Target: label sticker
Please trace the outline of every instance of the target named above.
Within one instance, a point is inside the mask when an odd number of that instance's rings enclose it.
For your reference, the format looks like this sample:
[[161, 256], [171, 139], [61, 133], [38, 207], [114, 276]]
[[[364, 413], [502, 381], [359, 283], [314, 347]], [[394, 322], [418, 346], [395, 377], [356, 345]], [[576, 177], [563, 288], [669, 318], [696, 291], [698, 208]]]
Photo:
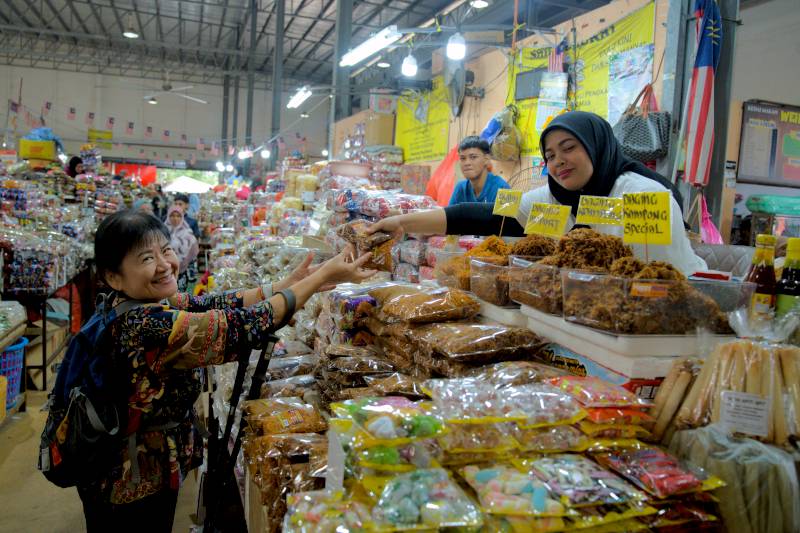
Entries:
[[623, 221], [623, 199], [619, 198], [611, 198], [585, 195], [581, 196], [576, 219], [576, 223], [590, 225], [596, 224], [605, 225], [622, 225]]
[[531, 208], [525, 228], [525, 234], [537, 234], [549, 237], [559, 238], [565, 233], [567, 224], [571, 210], [569, 206], [565, 206], [543, 203], [534, 203]]
[[768, 437], [769, 399], [758, 395], [748, 393], [729, 391], [722, 391], [721, 399], [720, 421], [728, 432], [763, 437]]
[[522, 191], [507, 189], [498, 190], [492, 214], [509, 217], [516, 217], [518, 213], [521, 201]]
[[627, 244], [671, 245], [671, 203], [670, 192], [664, 192], [653, 192], [624, 194], [623, 214], [624, 226], [623, 242]]

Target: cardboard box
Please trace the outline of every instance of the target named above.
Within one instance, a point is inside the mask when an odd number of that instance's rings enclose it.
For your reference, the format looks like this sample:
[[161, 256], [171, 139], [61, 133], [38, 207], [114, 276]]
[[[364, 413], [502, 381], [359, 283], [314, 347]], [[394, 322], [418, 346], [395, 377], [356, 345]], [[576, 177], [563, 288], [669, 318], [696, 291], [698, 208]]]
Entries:
[[[66, 325], [60, 325], [48, 321], [47, 326], [47, 359], [50, 360], [46, 367], [48, 389], [54, 384], [59, 364], [63, 358], [64, 349], [55, 359], [56, 352], [61, 346], [68, 334], [68, 329]], [[42, 353], [43, 347], [41, 333], [41, 321], [37, 321], [31, 330], [40, 332], [38, 336], [32, 339], [26, 348], [26, 367], [42, 365]], [[41, 369], [37, 368], [27, 368], [27, 373], [37, 390], [43, 390], [43, 373]]]

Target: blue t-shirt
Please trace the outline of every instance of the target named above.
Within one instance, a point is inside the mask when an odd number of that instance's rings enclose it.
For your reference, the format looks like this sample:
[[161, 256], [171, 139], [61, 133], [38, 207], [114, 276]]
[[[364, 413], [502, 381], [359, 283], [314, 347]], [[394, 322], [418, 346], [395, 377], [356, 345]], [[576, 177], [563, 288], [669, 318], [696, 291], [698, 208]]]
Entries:
[[454, 189], [449, 204], [451, 206], [456, 204], [477, 202], [484, 203], [494, 203], [499, 189], [509, 189], [510, 187], [508, 183], [500, 177], [488, 172], [485, 184], [480, 194], [476, 197], [471, 182], [466, 179], [458, 183]]

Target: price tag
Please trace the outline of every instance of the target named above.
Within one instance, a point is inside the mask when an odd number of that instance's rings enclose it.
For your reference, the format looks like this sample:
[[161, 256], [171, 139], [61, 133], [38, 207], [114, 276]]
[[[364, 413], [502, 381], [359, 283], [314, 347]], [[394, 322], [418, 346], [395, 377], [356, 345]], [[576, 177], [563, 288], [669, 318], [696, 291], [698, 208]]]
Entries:
[[498, 189], [495, 204], [494, 202], [493, 214], [509, 217], [516, 217], [521, 203], [522, 191], [507, 189]]
[[534, 203], [529, 214], [525, 228], [525, 234], [537, 234], [549, 237], [557, 238], [562, 236], [565, 232], [571, 209], [567, 206], [543, 203]]
[[722, 391], [721, 399], [720, 421], [728, 432], [763, 437], [768, 437], [769, 399], [755, 394], [730, 391]]
[[624, 222], [624, 231], [623, 240], [626, 244], [671, 245], [671, 192], [664, 192], [652, 192], [624, 194], [623, 218]]
[[605, 225], [622, 225], [623, 221], [623, 200], [620, 198], [601, 197], [585, 195], [581, 196], [576, 219], [576, 223], [590, 225], [598, 224]]

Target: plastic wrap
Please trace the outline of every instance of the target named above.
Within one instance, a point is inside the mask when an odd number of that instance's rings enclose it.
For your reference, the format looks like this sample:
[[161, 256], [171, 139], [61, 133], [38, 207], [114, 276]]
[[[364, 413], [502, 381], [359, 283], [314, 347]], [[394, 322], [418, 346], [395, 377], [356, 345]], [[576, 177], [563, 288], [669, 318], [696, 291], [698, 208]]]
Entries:
[[543, 345], [542, 341], [528, 329], [508, 326], [464, 323], [436, 323], [419, 328], [414, 336], [418, 343], [429, 348], [436, 354], [455, 361], [472, 363], [498, 361], [511, 358], [526, 359], [535, 355]]
[[425, 397], [421, 381], [405, 374], [399, 373], [394, 373], [387, 376], [366, 376], [365, 380], [370, 387], [379, 395], [397, 395], [415, 398]]
[[519, 449], [525, 452], [548, 453], [577, 452], [585, 450], [590, 444], [589, 438], [580, 430], [573, 426], [567, 425], [524, 429], [514, 425], [512, 434], [518, 444]]
[[370, 294], [376, 298], [380, 305], [380, 318], [387, 322], [394, 322], [399, 321], [413, 323], [422, 323], [455, 320], [472, 317], [479, 312], [480, 308], [479, 302], [472, 296], [465, 292], [455, 289], [414, 286], [400, 286], [371, 290]]
[[430, 197], [424, 196], [410, 195], [402, 193], [388, 193], [385, 191], [381, 191], [381, 195], [370, 196], [364, 199], [361, 205], [361, 212], [365, 215], [382, 219], [390, 216], [408, 213], [415, 211], [435, 208], [436, 204]]
[[732, 533], [779, 533], [800, 530], [800, 488], [795, 460], [793, 456], [775, 447], [763, 444], [751, 439], [731, 438], [715, 426], [676, 432], [668, 449], [678, 457], [702, 468], [708, 473], [722, 479], [727, 485], [714, 492], [719, 501], [720, 512], [726, 527]]
[[311, 373], [319, 361], [319, 357], [312, 354], [306, 354], [308, 355], [281, 357], [274, 357], [270, 360], [266, 376], [268, 381], [276, 381], [299, 375], [306, 375]]
[[683, 493], [704, 490], [712, 490], [720, 487], [725, 484], [718, 478], [708, 475], [699, 468], [688, 464], [655, 447], [643, 447], [645, 448], [620, 450], [610, 453], [597, 454], [593, 457], [602, 465], [612, 470], [642, 489], [659, 498], [666, 498]]
[[366, 252], [390, 240], [391, 236], [383, 232], [379, 232], [372, 234], [367, 234], [366, 231], [370, 224], [363, 220], [357, 220], [343, 225], [337, 228], [336, 232], [340, 237], [356, 246], [361, 251]]
[[354, 346], [346, 344], [330, 344], [325, 349], [324, 354], [329, 359], [333, 359], [341, 357], [358, 358], [374, 358], [379, 356], [378, 352], [374, 347], [366, 346]]
[[627, 439], [646, 438], [651, 436], [650, 432], [641, 426], [637, 425], [615, 424], [598, 424], [584, 420], [580, 420], [578, 426], [584, 433], [593, 438], [604, 439]]
[[412, 283], [419, 283], [420, 281], [419, 269], [418, 267], [408, 263], [399, 263], [395, 261], [392, 274], [394, 280]]
[[490, 383], [498, 387], [520, 385], [545, 381], [551, 378], [566, 375], [565, 371], [540, 363], [525, 361], [509, 361], [481, 367], [470, 372], [466, 377], [472, 377], [481, 382]]
[[369, 290], [374, 287], [371, 285], [362, 285], [344, 284], [329, 292], [327, 298], [334, 321], [337, 327], [341, 329], [350, 329], [356, 327], [357, 321], [370, 315], [372, 312], [376, 303], [374, 298], [368, 294]]
[[440, 285], [467, 291], [470, 290], [470, 271], [469, 258], [465, 256], [463, 251], [436, 250], [434, 253], [435, 258], [434, 262], [434, 277]]
[[250, 400], [243, 403], [243, 411], [249, 427], [258, 435], [270, 435], [288, 433], [307, 433], [326, 431], [327, 424], [314, 407], [305, 403], [297, 397], [281, 398]]
[[577, 399], [585, 408], [618, 407], [639, 408], [644, 409], [648, 404], [640, 399], [633, 393], [617, 385], [614, 385], [595, 377], [567, 376], [563, 376], [550, 379], [550, 383]]
[[338, 357], [330, 359], [326, 365], [328, 371], [335, 372], [341, 372], [347, 374], [360, 374], [391, 373], [395, 370], [392, 364], [381, 357], [369, 356], [364, 357]]
[[500, 388], [473, 378], [427, 380], [424, 385], [442, 416], [450, 423], [487, 423], [509, 421], [519, 421], [523, 426], [532, 427], [575, 423], [585, 416], [585, 412], [574, 399], [548, 384], [538, 383]]
[[430, 468], [438, 466], [437, 461], [441, 454], [441, 450], [435, 439], [431, 439], [397, 446], [376, 446], [360, 450], [356, 454], [359, 466], [377, 471], [390, 472], [409, 472], [417, 469]]
[[488, 513], [545, 517], [556, 517], [568, 515], [568, 510], [559, 500], [559, 496], [552, 493], [544, 483], [531, 473], [523, 473], [512, 467], [500, 464], [483, 468], [473, 465], [467, 466], [460, 470], [460, 474], [475, 491], [483, 510]]
[[620, 407], [612, 407], [608, 408], [592, 408], [587, 410], [586, 422], [587, 421], [597, 424], [616, 424], [635, 425], [650, 424], [656, 421], [653, 417], [639, 409], [635, 409]]
[[389, 361], [400, 371], [409, 371], [413, 366], [414, 362], [413, 357], [413, 353], [409, 351], [408, 341], [404, 337], [390, 336], [382, 336], [377, 338], [377, 342], [383, 351], [385, 358]]
[[498, 265], [478, 259], [472, 258], [470, 261], [470, 290], [474, 293], [481, 299], [492, 304], [503, 307], [515, 306], [509, 295], [509, 277], [510, 267], [503, 265]]
[[510, 266], [508, 270], [509, 288], [510, 299], [515, 302], [529, 306], [546, 313], [558, 315], [562, 314], [562, 285], [560, 271], [557, 266], [543, 263], [536, 259], [511, 256], [510, 261]]
[[262, 397], [287, 397], [292, 396], [302, 398], [304, 394], [315, 389], [316, 385], [314, 375], [303, 375], [295, 376], [280, 380], [267, 382], [262, 387]]
[[403, 397], [387, 397], [383, 398], [368, 398], [332, 404], [330, 409], [338, 417], [352, 419], [365, 436], [355, 446], [364, 447], [379, 445], [398, 445], [422, 439], [436, 437], [444, 432], [444, 426], [441, 420], [431, 412], [428, 404], [413, 402]]
[[414, 239], [409, 239], [396, 244], [395, 247], [397, 256], [400, 262], [401, 261], [418, 267], [425, 264], [425, 262], [427, 247], [425, 241]]
[[614, 474], [602, 468], [598, 464], [583, 456], [574, 454], [555, 454], [531, 460], [521, 460], [521, 466], [533, 473], [554, 493], [566, 498], [570, 506], [576, 507], [609, 504], [621, 504], [629, 502], [643, 502], [646, 498], [645, 494], [635, 488]]
[[287, 498], [287, 511], [283, 521], [283, 533], [357, 533], [365, 531], [371, 522], [370, 512], [367, 506], [360, 502], [347, 500], [343, 500], [341, 494], [330, 491], [315, 491], [289, 494]]
[[448, 433], [439, 438], [443, 449], [450, 453], [501, 453], [513, 450], [516, 446], [516, 442], [512, 436], [509, 424], [452, 424]]
[[423, 469], [394, 477], [384, 488], [372, 514], [378, 526], [396, 531], [414, 529], [435, 529], [443, 527], [464, 527], [481, 525], [482, 519], [480, 511], [443, 469]]

